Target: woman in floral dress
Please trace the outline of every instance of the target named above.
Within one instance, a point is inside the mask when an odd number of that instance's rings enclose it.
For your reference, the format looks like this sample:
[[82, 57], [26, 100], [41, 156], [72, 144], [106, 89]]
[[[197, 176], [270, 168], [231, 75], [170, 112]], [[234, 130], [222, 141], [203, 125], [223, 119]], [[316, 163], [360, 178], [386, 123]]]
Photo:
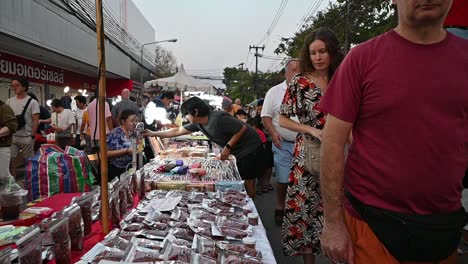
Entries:
[[[285, 94], [280, 111], [280, 126], [298, 133], [295, 143], [291, 170], [289, 178], [282, 231], [283, 245], [285, 255], [295, 256], [302, 255], [305, 263], [314, 263], [315, 255], [321, 255], [320, 242], [320, 237], [323, 224], [323, 211], [320, 190], [319, 175], [311, 173], [304, 168], [304, 157], [303, 153], [304, 137], [320, 142], [325, 121], [325, 114], [317, 108], [321, 98], [326, 91], [328, 83], [343, 57], [340, 49], [338, 40], [332, 30], [321, 28], [312, 32], [306, 39], [300, 60], [301, 72], [292, 79]], [[297, 116], [300, 123], [290, 120], [289, 116]]]

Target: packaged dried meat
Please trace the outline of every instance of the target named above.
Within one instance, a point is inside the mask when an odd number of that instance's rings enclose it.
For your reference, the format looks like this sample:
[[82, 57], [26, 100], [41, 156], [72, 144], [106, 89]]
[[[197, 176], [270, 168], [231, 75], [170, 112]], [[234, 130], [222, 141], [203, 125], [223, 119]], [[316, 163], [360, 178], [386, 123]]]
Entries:
[[80, 251], [83, 249], [84, 237], [84, 224], [80, 207], [76, 204], [67, 207], [63, 210], [64, 214], [68, 217], [68, 233], [70, 238], [71, 248], [72, 251]]
[[159, 190], [153, 190], [147, 193], [146, 192], [146, 197], [144, 197], [148, 200], [155, 199], [161, 199], [166, 197], [167, 193], [167, 191]]
[[142, 262], [146, 262], [163, 261], [164, 259], [162, 255], [161, 256], [158, 250], [153, 250], [140, 247], [134, 244], [133, 245], [126, 253], [125, 263]]
[[19, 263], [38, 264], [42, 264], [42, 245], [40, 233], [40, 228], [36, 226], [31, 226], [33, 227], [28, 228], [26, 232], [23, 232], [24, 235], [15, 242], [18, 250], [18, 257]]
[[118, 190], [111, 194], [111, 196], [109, 206], [111, 217], [111, 223], [114, 225], [112, 226], [118, 227], [120, 222], [120, 215], [119, 196], [119, 192]]
[[163, 247], [163, 242], [151, 240], [143, 238], [132, 237], [131, 243], [137, 246], [153, 250], [161, 250]]
[[[216, 246], [216, 242], [213, 240], [209, 238], [198, 235], [195, 235], [193, 244], [195, 247], [195, 251], [203, 255], [209, 257], [213, 259], [217, 259], [219, 254], [218, 250]], [[193, 245], [192, 248], [194, 248]]]
[[184, 222], [188, 219], [190, 215], [182, 209], [179, 207], [175, 207], [171, 215], [171, 217], [172, 219], [180, 222]]
[[154, 222], [148, 222], [144, 221], [143, 224], [145, 228], [145, 229], [162, 230], [167, 230], [169, 226], [170, 225], [166, 223]]
[[8, 247], [1, 250], [0, 251], [0, 263], [3, 264], [11, 264], [12, 256], [11, 257], [12, 249], [11, 247]]
[[171, 244], [165, 249], [164, 254], [164, 260], [169, 261], [178, 260], [184, 262], [190, 263], [190, 261], [191, 249], [187, 247], [183, 246], [179, 246], [174, 244]]
[[246, 230], [249, 228], [249, 224], [247, 223], [248, 222], [231, 219], [224, 217], [220, 217], [218, 216], [216, 220], [216, 223], [218, 227], [226, 227], [238, 229], [242, 230]]
[[212, 192], [215, 190], [215, 186], [214, 182], [204, 182], [192, 181], [186, 185], [186, 191], [190, 191], [207, 192]]
[[168, 215], [155, 210], [151, 210], [146, 216], [144, 220], [147, 222], [157, 222], [166, 223], [172, 220], [171, 218], [172, 217]]
[[169, 220], [168, 225], [171, 227], [186, 228], [188, 228], [189, 227], [187, 223], [186, 222], [170, 221]]
[[[100, 260], [118, 261], [123, 260], [125, 255], [125, 252], [117, 248], [113, 248], [109, 247], [106, 246], [101, 243], [97, 243], [94, 247], [81, 257], [81, 260], [85, 262], [86, 263], [94, 263], [98, 264]], [[109, 238], [114, 236], [109, 236], [110, 234], [105, 238]]]
[[120, 250], [123, 251], [127, 250], [127, 249], [130, 244], [131, 243], [127, 240], [121, 237], [115, 236], [114, 235], [110, 236], [109, 235], [101, 242], [100, 243], [107, 247], [111, 248], [115, 248]]
[[177, 238], [172, 234], [168, 234], [161, 244], [163, 244], [163, 248], [161, 252], [165, 252], [168, 247], [172, 244], [176, 245], [183, 246], [190, 248], [192, 244], [192, 242], [184, 239]]
[[206, 198], [204, 193], [200, 192], [190, 192], [189, 197], [189, 203], [193, 203], [197, 204], [198, 203], [202, 203], [204, 198]]
[[261, 259], [262, 256], [260, 251], [257, 250], [250, 247], [248, 247], [242, 244], [230, 244], [224, 245], [220, 247], [219, 245], [223, 245], [220, 243], [218, 243], [218, 247], [224, 249], [222, 250], [234, 252], [244, 255], [245, 255], [259, 259]]
[[[142, 172], [140, 172], [139, 179], [139, 199], [142, 200], [145, 196], [146, 192], [145, 185], [145, 181], [146, 173]], [[138, 177], [138, 174], [137, 175]]]
[[227, 239], [234, 240], [241, 240], [249, 235], [249, 233], [243, 230], [241, 230], [233, 228], [224, 227], [220, 227], [218, 228], [221, 233], [221, 235]]
[[73, 198], [71, 203], [73, 204], [75, 203], [79, 205], [81, 212], [81, 214], [83, 221], [84, 236], [91, 234], [92, 230], [92, 207], [94, 199], [94, 195], [90, 194], [89, 194], [78, 197]]
[[190, 263], [195, 264], [217, 264], [216, 259], [214, 259], [204, 255], [198, 253], [192, 252], [191, 256]]
[[211, 229], [211, 227], [213, 223], [198, 219], [193, 218], [189, 218], [187, 221], [187, 223], [195, 232], [195, 228]]
[[175, 236], [175, 237], [192, 241], [194, 236], [194, 232], [190, 229], [184, 228], [171, 228], [169, 232]]
[[226, 194], [225, 196], [224, 194], [220, 200], [221, 201], [241, 208], [247, 204], [246, 198], [241, 196], [239, 196], [232, 194]]
[[193, 210], [190, 214], [190, 218], [198, 219], [203, 220], [209, 221], [214, 223], [216, 219], [216, 215], [205, 211], [203, 210], [195, 209], [197, 210]]
[[189, 192], [179, 189], [177, 190], [173, 190], [169, 191], [166, 195], [166, 197], [175, 197], [182, 196], [183, 198], [187, 198], [187, 200], [190, 194]]
[[146, 216], [141, 215], [137, 209], [133, 209], [125, 215], [123, 219], [123, 221], [127, 222], [128, 223], [141, 223], [144, 221], [145, 217]]
[[125, 256], [125, 254], [124, 252], [112, 251], [104, 250], [93, 258], [89, 263], [94, 264], [98, 264], [103, 260], [120, 262], [120, 261], [124, 260]]
[[125, 215], [127, 211], [127, 193], [125, 185], [125, 183], [121, 181], [119, 185], [118, 185], [119, 207], [119, 211], [121, 216]]
[[222, 191], [235, 190], [241, 192], [241, 191], [245, 191], [244, 182], [245, 181], [217, 181], [215, 184], [215, 190], [218, 191]]
[[68, 227], [69, 221], [67, 217], [63, 217], [54, 220], [51, 224], [48, 232], [49, 232], [53, 242], [54, 242], [54, 251], [57, 264], [67, 264], [71, 263], [71, 249], [70, 238], [68, 234]]
[[125, 231], [130, 231], [134, 232], [142, 230], [145, 226], [143, 223], [133, 223], [123, 222], [123, 220], [120, 224], [120, 228]]

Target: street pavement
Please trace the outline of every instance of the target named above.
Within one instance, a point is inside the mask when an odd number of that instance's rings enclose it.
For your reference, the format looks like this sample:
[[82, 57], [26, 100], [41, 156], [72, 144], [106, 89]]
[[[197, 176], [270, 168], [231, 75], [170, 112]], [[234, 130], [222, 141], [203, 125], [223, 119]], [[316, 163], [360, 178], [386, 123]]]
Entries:
[[[284, 256], [282, 249], [281, 228], [275, 224], [274, 219], [274, 211], [276, 203], [276, 195], [275, 190], [261, 195], [257, 195], [254, 202], [258, 211], [266, 231], [269, 240], [273, 250], [274, 255], [278, 264], [303, 264], [302, 257], [290, 257]], [[468, 264], [468, 246], [462, 244], [461, 248], [467, 253], [459, 256], [458, 264]], [[315, 264], [328, 264], [332, 263], [327, 259], [323, 257], [318, 257]], [[274, 177], [270, 180], [275, 187], [275, 179]], [[465, 204], [468, 204], [468, 195], [464, 198], [467, 200]]]

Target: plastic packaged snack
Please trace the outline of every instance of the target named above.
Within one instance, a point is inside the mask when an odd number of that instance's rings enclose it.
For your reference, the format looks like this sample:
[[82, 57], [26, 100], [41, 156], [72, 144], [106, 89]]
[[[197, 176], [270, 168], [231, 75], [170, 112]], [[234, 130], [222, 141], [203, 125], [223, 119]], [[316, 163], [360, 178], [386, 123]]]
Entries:
[[219, 181], [215, 183], [215, 190], [218, 191], [225, 191], [230, 190], [243, 191], [245, 190], [244, 183], [243, 181]]
[[84, 224], [80, 207], [76, 204], [67, 207], [63, 210], [64, 214], [68, 217], [68, 233], [70, 238], [71, 246], [71, 251], [80, 251], [83, 249], [84, 237]]
[[192, 218], [209, 221], [214, 223], [216, 220], [216, 215], [205, 211], [204, 210], [194, 209], [190, 214], [190, 218]]
[[217, 226], [220, 227], [226, 227], [238, 229], [242, 230], [246, 230], [249, 228], [249, 224], [247, 223], [248, 222], [231, 219], [224, 217], [217, 217], [216, 222]]
[[153, 250], [161, 250], [163, 247], [163, 242], [151, 240], [143, 238], [132, 237], [131, 243], [137, 246]]
[[213, 259], [217, 259], [219, 254], [219, 252], [216, 246], [216, 242], [213, 240], [209, 238], [198, 235], [195, 235], [193, 243], [195, 247], [196, 252], [200, 253], [201, 255], [206, 256]]
[[119, 208], [120, 216], [122, 216], [126, 214], [127, 210], [127, 193], [125, 183], [121, 181], [119, 185], [118, 186], [118, 195], [119, 199], [118, 204], [119, 202]]
[[7, 220], [13, 220], [18, 218], [20, 213], [20, 207], [22, 203], [22, 197], [26, 195], [28, 191], [22, 190], [14, 192], [0, 192], [0, 201], [1, 213], [1, 217], [4, 221]]
[[111, 221], [113, 225], [118, 227], [120, 222], [120, 215], [119, 196], [119, 191], [117, 190], [112, 193], [110, 201], [110, 210], [109, 210], [111, 214]]
[[71, 249], [70, 238], [68, 234], [68, 223], [69, 221], [67, 217], [63, 217], [57, 219], [52, 222], [48, 232], [49, 232], [53, 242], [54, 242], [54, 251], [57, 264], [67, 264], [71, 263]]
[[94, 197], [92, 194], [88, 194], [78, 197], [74, 197], [71, 204], [77, 203], [79, 207], [80, 207], [82, 219], [83, 219], [83, 224], [84, 236], [91, 234], [92, 230], [92, 209]]
[[12, 251], [11, 247], [8, 247], [1, 250], [0, 251], [0, 264], [11, 264], [11, 255]]
[[187, 223], [186, 222], [170, 221], [169, 220], [168, 225], [171, 227], [186, 228], [188, 228], [189, 227]]
[[190, 263], [190, 261], [191, 249], [187, 247], [173, 244], [170, 244], [168, 247], [164, 252], [164, 260], [169, 261], [178, 260], [184, 262]]
[[163, 261], [164, 259], [162, 255], [161, 256], [158, 250], [152, 250], [140, 247], [134, 244], [133, 245], [126, 253], [125, 263], [146, 262]]
[[130, 242], [124, 238], [113, 235], [111, 236], [107, 235], [105, 239], [101, 242], [100, 243], [107, 247], [111, 248], [115, 248], [121, 250], [121, 251], [125, 251], [128, 247], [130, 244]]
[[262, 257], [261, 252], [255, 249], [242, 244], [230, 244], [224, 245], [220, 247], [221, 243], [218, 243], [218, 247], [221, 248], [226, 251], [229, 251], [238, 253], [242, 255], [245, 255], [259, 259]]
[[175, 236], [175, 237], [192, 241], [195, 233], [190, 229], [184, 228], [171, 228], [169, 232]]
[[24, 232], [24, 235], [15, 242], [18, 250], [18, 255], [19, 263], [36, 264], [42, 264], [42, 245], [39, 227], [33, 226], [27, 229], [27, 232]]
[[142, 223], [135, 223], [121, 222], [120, 224], [120, 228], [124, 231], [127, 231], [136, 232], [141, 230], [146, 226]]
[[175, 207], [175, 208], [172, 213], [171, 216], [172, 219], [180, 222], [184, 222], [188, 219], [190, 215], [182, 209], [179, 207]]
[[226, 238], [226, 239], [235, 240], [241, 240], [249, 235], [249, 233], [243, 230], [235, 229], [236, 228], [223, 227], [219, 227], [219, 231], [221, 232], [222, 236]]
[[146, 216], [144, 220], [147, 222], [157, 222], [166, 223], [172, 220], [170, 216], [167, 214], [162, 213], [154, 210], [151, 210]]
[[172, 244], [176, 245], [183, 246], [190, 248], [192, 246], [192, 242], [184, 239], [177, 238], [172, 234], [168, 234], [166, 237], [162, 242], [163, 246], [162, 252], [165, 252], [168, 247]]
[[216, 259], [213, 259], [207, 256], [203, 255], [199, 253], [192, 252], [190, 262], [192, 264], [217, 264]]

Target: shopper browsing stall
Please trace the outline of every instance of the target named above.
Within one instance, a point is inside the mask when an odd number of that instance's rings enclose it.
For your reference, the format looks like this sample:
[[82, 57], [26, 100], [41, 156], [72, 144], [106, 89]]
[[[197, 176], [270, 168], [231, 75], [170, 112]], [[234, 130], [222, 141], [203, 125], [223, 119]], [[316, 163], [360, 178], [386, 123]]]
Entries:
[[193, 132], [200, 131], [211, 140], [222, 147], [221, 155], [221, 159], [224, 160], [228, 158], [230, 154], [234, 155], [237, 160], [237, 166], [242, 179], [245, 180], [245, 185], [248, 195], [253, 198], [255, 195], [255, 178], [263, 172], [261, 167], [256, 165], [262, 150], [262, 142], [254, 129], [227, 113], [220, 111], [211, 111], [208, 105], [201, 99], [197, 97], [193, 97], [184, 102], [181, 107], [181, 113], [189, 120], [190, 124], [180, 127], [161, 132], [154, 132], [147, 130], [143, 133], [146, 136], [154, 136], [166, 138], [179, 136], [189, 134]]

